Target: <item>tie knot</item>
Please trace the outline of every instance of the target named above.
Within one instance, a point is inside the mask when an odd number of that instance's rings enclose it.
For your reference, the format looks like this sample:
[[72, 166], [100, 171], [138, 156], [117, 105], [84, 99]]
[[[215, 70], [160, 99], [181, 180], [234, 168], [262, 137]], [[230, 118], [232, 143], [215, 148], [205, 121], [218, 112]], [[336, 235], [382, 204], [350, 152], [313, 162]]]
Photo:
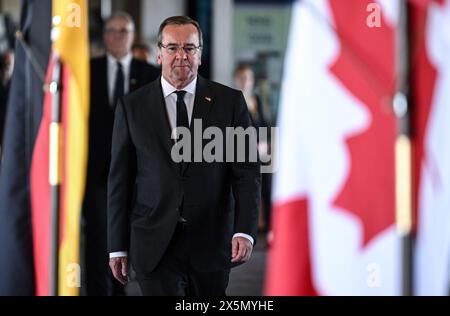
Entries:
[[186, 91], [182, 90], [178, 90], [180, 91], [176, 91], [177, 97], [177, 101], [182, 101], [184, 97], [184, 96], [186, 93]]
[[117, 66], [119, 70], [122, 70], [123, 67], [120, 61], [117, 61]]

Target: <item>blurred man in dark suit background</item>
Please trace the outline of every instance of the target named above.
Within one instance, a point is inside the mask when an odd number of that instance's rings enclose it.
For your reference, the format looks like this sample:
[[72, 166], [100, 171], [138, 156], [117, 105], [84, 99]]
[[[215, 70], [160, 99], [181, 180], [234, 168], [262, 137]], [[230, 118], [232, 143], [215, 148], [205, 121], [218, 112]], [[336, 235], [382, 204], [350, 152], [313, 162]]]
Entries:
[[83, 213], [85, 221], [85, 235], [86, 295], [123, 295], [123, 286], [113, 279], [108, 268], [106, 217], [107, 183], [110, 162], [111, 142], [115, 106], [120, 98], [157, 78], [160, 72], [157, 68], [147, 63], [133, 58], [130, 51], [134, 40], [135, 25], [130, 15], [124, 12], [117, 12], [106, 20], [103, 33], [103, 38], [107, 54], [103, 57], [92, 59], [91, 64], [91, 85], [89, 149], [87, 182]]

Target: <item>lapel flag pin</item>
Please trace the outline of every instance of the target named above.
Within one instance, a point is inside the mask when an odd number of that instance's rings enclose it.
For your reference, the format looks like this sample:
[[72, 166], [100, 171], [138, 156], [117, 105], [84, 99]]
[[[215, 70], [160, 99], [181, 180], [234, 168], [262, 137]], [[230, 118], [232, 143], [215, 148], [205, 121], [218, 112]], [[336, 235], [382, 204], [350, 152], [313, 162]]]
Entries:
[[209, 97], [205, 97], [205, 99], [206, 101], [211, 102], [212, 99]]

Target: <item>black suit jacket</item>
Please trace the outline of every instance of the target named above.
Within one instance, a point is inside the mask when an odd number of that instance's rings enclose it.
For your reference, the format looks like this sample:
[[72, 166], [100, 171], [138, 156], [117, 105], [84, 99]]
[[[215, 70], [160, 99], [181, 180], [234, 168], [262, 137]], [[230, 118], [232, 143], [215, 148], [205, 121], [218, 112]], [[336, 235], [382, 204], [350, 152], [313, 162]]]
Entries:
[[9, 81], [5, 87], [1, 82], [0, 85], [0, 157], [1, 157], [4, 129], [5, 128], [6, 110], [8, 101], [9, 89]]
[[[111, 150], [111, 142], [114, 117], [114, 110], [110, 104], [108, 93], [107, 56], [91, 59], [91, 86], [89, 136], [89, 150], [88, 177], [87, 181], [88, 185], [101, 185], [106, 186], [108, 176]], [[160, 70], [152, 65], [132, 58], [130, 67], [129, 92], [132, 92], [156, 79], [160, 74]]]
[[[182, 173], [179, 167], [171, 158], [171, 150], [173, 143], [160, 81], [159, 79], [124, 98], [117, 107], [113, 133], [112, 156], [108, 185], [108, 236], [110, 252], [129, 251], [131, 261], [137, 273], [150, 273], [158, 264], [172, 237], [181, 213], [187, 221], [187, 228], [190, 258], [192, 264], [198, 271], [215, 271], [231, 267], [231, 241], [234, 233], [239, 232], [249, 234], [256, 240], [258, 211], [260, 196], [260, 171], [258, 162], [233, 163], [219, 162], [190, 162]], [[203, 130], [210, 126], [219, 127], [225, 136], [225, 128], [241, 126], [245, 128], [251, 125], [247, 107], [242, 93], [217, 83], [206, 80], [198, 76], [191, 128], [192, 132], [194, 119], [202, 119]]]

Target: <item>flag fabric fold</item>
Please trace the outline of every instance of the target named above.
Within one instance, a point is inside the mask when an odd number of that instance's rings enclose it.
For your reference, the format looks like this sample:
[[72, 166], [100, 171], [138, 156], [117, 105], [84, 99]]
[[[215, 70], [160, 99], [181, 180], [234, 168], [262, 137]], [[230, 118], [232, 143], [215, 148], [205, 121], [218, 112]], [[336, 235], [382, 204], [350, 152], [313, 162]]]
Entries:
[[416, 136], [414, 140], [414, 174], [416, 180], [414, 184], [415, 202], [417, 217], [416, 233], [414, 286], [416, 295], [450, 295], [450, 126], [447, 121], [450, 116], [450, 61], [448, 54], [450, 47], [450, 0], [425, 0], [415, 4], [412, 17], [415, 29], [414, 33], [418, 34], [415, 38], [416, 52], [413, 57], [412, 76], [414, 80], [412, 88], [412, 99], [415, 112], [413, 125]]
[[[53, 38], [52, 55], [49, 63], [47, 82], [51, 80], [56, 60], [61, 64], [61, 131], [60, 148], [61, 170], [60, 209], [59, 266], [58, 281], [59, 295], [79, 295], [80, 279], [80, 258], [79, 254], [81, 209], [85, 186], [87, 158], [88, 118], [89, 100], [89, 65], [87, 0], [53, 0], [52, 6], [53, 14], [53, 25], [52, 34]], [[31, 197], [35, 268], [36, 288], [36, 295], [49, 295], [50, 247], [50, 201], [49, 166], [50, 128], [53, 95], [48, 90], [45, 96], [43, 116], [33, 153], [31, 172]]]
[[8, 111], [5, 122], [4, 145], [0, 173], [0, 245], [3, 253], [7, 254], [7, 258], [0, 260], [0, 270], [2, 274], [0, 285], [0, 295], [31, 295], [35, 294], [31, 219], [29, 174], [32, 153], [42, 116], [44, 72], [47, 67], [50, 51], [51, 0], [22, 0], [20, 28], [22, 39], [15, 44], [15, 66], [10, 89]]
[[292, 15], [290, 39], [287, 53], [279, 115], [280, 141], [277, 151], [279, 170], [275, 177], [274, 198], [273, 239], [269, 253], [266, 293], [270, 295], [397, 295], [400, 290], [400, 246], [395, 227], [394, 169], [395, 116], [390, 107], [390, 100], [395, 91], [395, 1], [378, 3], [381, 9], [381, 27], [372, 28], [367, 25], [367, 8], [371, 1], [304, 0], [295, 2]]
[[[0, 174], [0, 245], [9, 258], [1, 261], [0, 268], [4, 275], [0, 284], [0, 295], [50, 295], [50, 211], [51, 201], [49, 177], [50, 164], [49, 157], [49, 141], [52, 98], [48, 90], [56, 57], [61, 65], [61, 92], [60, 157], [61, 164], [60, 169], [59, 276], [59, 295], [78, 295], [80, 286], [80, 216], [86, 176], [89, 100], [88, 2], [84, 0], [24, 0], [22, 4], [21, 33], [23, 40], [16, 45], [16, 68], [13, 76], [5, 132], [5, 142]], [[47, 87], [44, 94], [43, 86]]]

